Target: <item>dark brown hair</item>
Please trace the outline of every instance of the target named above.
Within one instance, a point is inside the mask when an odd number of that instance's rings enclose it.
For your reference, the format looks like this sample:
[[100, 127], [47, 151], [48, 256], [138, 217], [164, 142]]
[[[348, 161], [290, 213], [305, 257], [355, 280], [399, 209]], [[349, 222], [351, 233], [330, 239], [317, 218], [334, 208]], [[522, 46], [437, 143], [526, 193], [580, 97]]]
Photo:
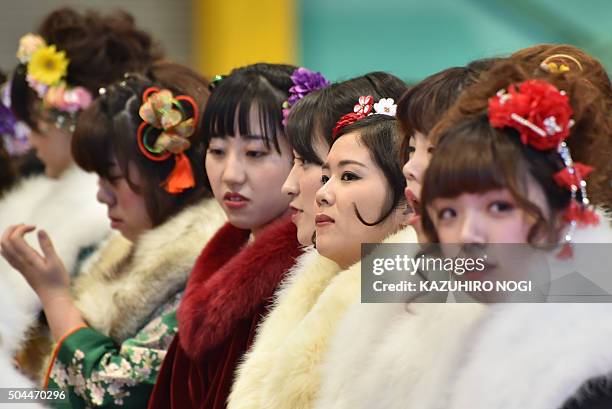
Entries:
[[404, 138], [401, 150], [403, 163], [408, 161], [408, 147], [410, 139], [417, 131], [427, 137], [436, 124], [441, 120], [444, 114], [453, 104], [463, 90], [476, 82], [482, 72], [501, 60], [499, 57], [473, 61], [465, 67], [452, 67], [431, 75], [410, 88], [399, 100], [397, 110], [397, 117], [400, 123]]
[[[437, 197], [453, 198], [463, 193], [479, 193], [494, 189], [507, 188], [521, 207], [537, 219], [527, 239], [532, 243], [536, 238], [547, 237], [551, 242], [556, 234], [555, 217], [569, 205], [570, 192], [557, 186], [552, 175], [565, 166], [556, 150], [542, 151], [521, 144], [517, 131], [511, 128], [495, 129], [490, 126], [487, 114], [488, 101], [498, 90], [534, 77], [526, 72], [523, 66], [508, 60], [498, 64], [485, 73], [479, 81], [461, 94], [456, 103], [431, 132], [431, 138], [436, 145], [436, 152], [427, 170], [421, 197], [423, 227], [430, 240], [437, 241], [437, 235], [427, 209]], [[596, 204], [609, 205], [610, 187], [601, 181], [610, 180], [609, 157], [603, 151], [596, 156], [586, 157], [582, 145], [596, 135], [610, 135], [610, 122], [606, 110], [606, 99], [599, 89], [579, 76], [564, 75], [545, 78], [559, 88], [566, 91], [572, 107], [575, 124], [567, 141], [575, 160], [596, 166], [596, 170], [589, 180], [588, 187], [591, 201]], [[552, 217], [545, 220], [542, 210], [526, 198], [526, 184], [529, 176], [544, 190]]]
[[[148, 159], [139, 151], [136, 134], [138, 126], [142, 123], [139, 113], [143, 92], [151, 86], [172, 91], [175, 96], [182, 95], [189, 95], [197, 102], [202, 119], [202, 110], [209, 96], [208, 82], [198, 74], [185, 66], [167, 62], [159, 62], [152, 65], [145, 75], [131, 74], [120, 82], [109, 86], [103, 96], [96, 99], [91, 106], [80, 114], [72, 141], [72, 152], [77, 164], [87, 171], [94, 171], [103, 178], [109, 179], [109, 171], [114, 157], [133, 190], [144, 195], [147, 210], [154, 225], [159, 225], [186, 206], [194, 203], [205, 197], [211, 196], [204, 168], [204, 144], [201, 132], [201, 120], [195, 134], [190, 137], [191, 147], [184, 152], [190, 162], [196, 183], [195, 187], [178, 194], [169, 194], [161, 186], [175, 166], [173, 157], [161, 162], [156, 162]], [[136, 166], [142, 182], [138, 186], [130, 180], [129, 164]]]
[[405, 202], [404, 191], [406, 187], [406, 181], [403, 175], [399, 152], [401, 138], [396, 118], [387, 115], [376, 114], [367, 117], [342, 128], [338, 133], [332, 144], [344, 135], [354, 132], [359, 133], [359, 142], [367, 148], [372, 159], [384, 174], [390, 189], [387, 201], [383, 208], [387, 209], [377, 221], [365, 221], [355, 205], [355, 212], [358, 218], [364, 225], [373, 226], [383, 222], [396, 209]]
[[[66, 80], [71, 86], [82, 86], [89, 90], [93, 95], [97, 95], [98, 88], [117, 81], [127, 72], [141, 72], [153, 62], [161, 57], [162, 53], [149, 34], [136, 27], [134, 19], [128, 12], [120, 11], [106, 15], [102, 15], [94, 11], [80, 13], [71, 8], [63, 7], [50, 13], [41, 24], [37, 31], [47, 43], [66, 53], [69, 63]], [[13, 74], [11, 90], [11, 106], [17, 117], [31, 126], [35, 126], [32, 116], [33, 103], [38, 98], [26, 81], [26, 66], [20, 63]]]
[[370, 95], [377, 101], [382, 98], [393, 98], [396, 102], [407, 89], [406, 84], [399, 78], [391, 74], [383, 72], [372, 72], [367, 74], [344, 81], [336, 83], [308, 95], [294, 105], [291, 110], [287, 124], [287, 134], [290, 144], [301, 157], [310, 162], [322, 165], [322, 161], [315, 152], [314, 147], [315, 137], [323, 138], [327, 145], [331, 146], [333, 140], [332, 131], [339, 119], [344, 115], [352, 111], [360, 96]]
[[2, 197], [5, 191], [6, 191], [12, 186], [13, 186], [17, 179], [17, 176], [13, 164], [12, 160], [10, 156], [6, 150], [4, 145], [4, 141], [1, 134], [0, 136], [0, 197]]

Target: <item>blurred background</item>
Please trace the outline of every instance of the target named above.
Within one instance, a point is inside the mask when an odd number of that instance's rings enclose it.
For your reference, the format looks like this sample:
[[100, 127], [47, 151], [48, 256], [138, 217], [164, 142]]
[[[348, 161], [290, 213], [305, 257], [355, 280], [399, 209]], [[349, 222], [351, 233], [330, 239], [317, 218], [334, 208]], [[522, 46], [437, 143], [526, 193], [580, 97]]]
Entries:
[[15, 54], [19, 38], [24, 34], [35, 29], [46, 13], [60, 6], [69, 5], [81, 10], [92, 8], [107, 11], [122, 7], [132, 13], [140, 25], [151, 32], [162, 44], [169, 58], [192, 66], [208, 76], [228, 72], [231, 68], [259, 61], [295, 63], [322, 72], [331, 80], [343, 79], [374, 70], [390, 71], [409, 82], [415, 82], [432, 73], [453, 65], [463, 65], [474, 59], [505, 55], [518, 49], [539, 43], [568, 43], [583, 48], [598, 58], [610, 69], [612, 65], [612, 1], [605, 0], [436, 0], [136, 0], [1, 0], [2, 6], [0, 30], [0, 68], [9, 72], [16, 64]]

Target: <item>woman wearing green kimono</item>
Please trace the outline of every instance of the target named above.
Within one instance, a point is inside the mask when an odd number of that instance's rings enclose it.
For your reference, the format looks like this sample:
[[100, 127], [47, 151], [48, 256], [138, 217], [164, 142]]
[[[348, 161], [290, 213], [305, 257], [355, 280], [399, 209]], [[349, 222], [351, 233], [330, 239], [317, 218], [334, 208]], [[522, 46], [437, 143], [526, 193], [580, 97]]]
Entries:
[[43, 254], [39, 254], [25, 242], [23, 236], [37, 227], [22, 224], [7, 228], [1, 239], [2, 254], [25, 278], [41, 300], [55, 345], [45, 376], [44, 386], [66, 390], [67, 401], [55, 403], [60, 407], [145, 407], [167, 348], [177, 331], [175, 312], [189, 274], [202, 247], [224, 222], [224, 214], [210, 193], [203, 165], [204, 151], [199, 127], [202, 109], [209, 95], [206, 81], [188, 68], [170, 63], [156, 63], [145, 75], [127, 75], [123, 81], [100, 91], [100, 96], [79, 118], [73, 138], [73, 154], [78, 165], [99, 175], [98, 200], [107, 206], [111, 227], [118, 232], [87, 261], [78, 277], [72, 283], [46, 232], [39, 229], [38, 238]]

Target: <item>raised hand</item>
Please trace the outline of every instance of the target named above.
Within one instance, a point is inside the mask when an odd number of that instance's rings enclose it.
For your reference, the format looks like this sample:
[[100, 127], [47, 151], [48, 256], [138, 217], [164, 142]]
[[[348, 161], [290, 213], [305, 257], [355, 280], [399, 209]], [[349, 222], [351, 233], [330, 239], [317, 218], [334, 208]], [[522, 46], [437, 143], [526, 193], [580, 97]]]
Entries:
[[43, 253], [42, 255], [34, 249], [25, 241], [24, 236], [35, 230], [35, 226], [21, 224], [7, 228], [0, 240], [0, 253], [11, 265], [21, 273], [41, 300], [53, 337], [57, 342], [65, 334], [74, 328], [86, 325], [79, 311], [75, 306], [70, 293], [70, 277], [54, 248], [53, 244], [47, 233], [43, 230], [38, 230], [38, 240]]
[[70, 285], [70, 277], [62, 262], [55, 251], [53, 244], [47, 233], [43, 230], [38, 230], [38, 240], [43, 253], [42, 255], [27, 243], [24, 236], [35, 230], [35, 226], [21, 224], [8, 227], [0, 240], [0, 253], [13, 267], [21, 273], [41, 300], [47, 295], [62, 293], [68, 293]]

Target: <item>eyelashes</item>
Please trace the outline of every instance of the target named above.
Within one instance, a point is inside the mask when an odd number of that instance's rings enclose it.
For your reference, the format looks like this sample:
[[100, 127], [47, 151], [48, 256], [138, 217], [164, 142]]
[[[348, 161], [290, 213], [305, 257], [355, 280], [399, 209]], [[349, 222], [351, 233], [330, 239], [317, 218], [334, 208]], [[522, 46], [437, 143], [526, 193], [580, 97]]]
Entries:
[[[517, 208], [513, 203], [506, 201], [498, 201], [500, 200], [491, 202], [487, 207], [487, 210], [495, 214], [505, 213], [512, 211]], [[446, 220], [457, 217], [458, 214], [457, 210], [451, 207], [446, 207], [439, 210], [436, 214], [438, 220]]]
[[356, 174], [352, 172], [344, 172], [341, 177], [341, 180], [344, 181], [351, 181], [360, 180], [361, 178]]
[[[352, 172], [343, 172], [340, 178], [341, 181], [347, 182], [356, 181], [362, 179], [360, 176]], [[328, 182], [330, 178], [329, 176], [324, 174], [321, 178], [321, 182], [324, 184]]]

